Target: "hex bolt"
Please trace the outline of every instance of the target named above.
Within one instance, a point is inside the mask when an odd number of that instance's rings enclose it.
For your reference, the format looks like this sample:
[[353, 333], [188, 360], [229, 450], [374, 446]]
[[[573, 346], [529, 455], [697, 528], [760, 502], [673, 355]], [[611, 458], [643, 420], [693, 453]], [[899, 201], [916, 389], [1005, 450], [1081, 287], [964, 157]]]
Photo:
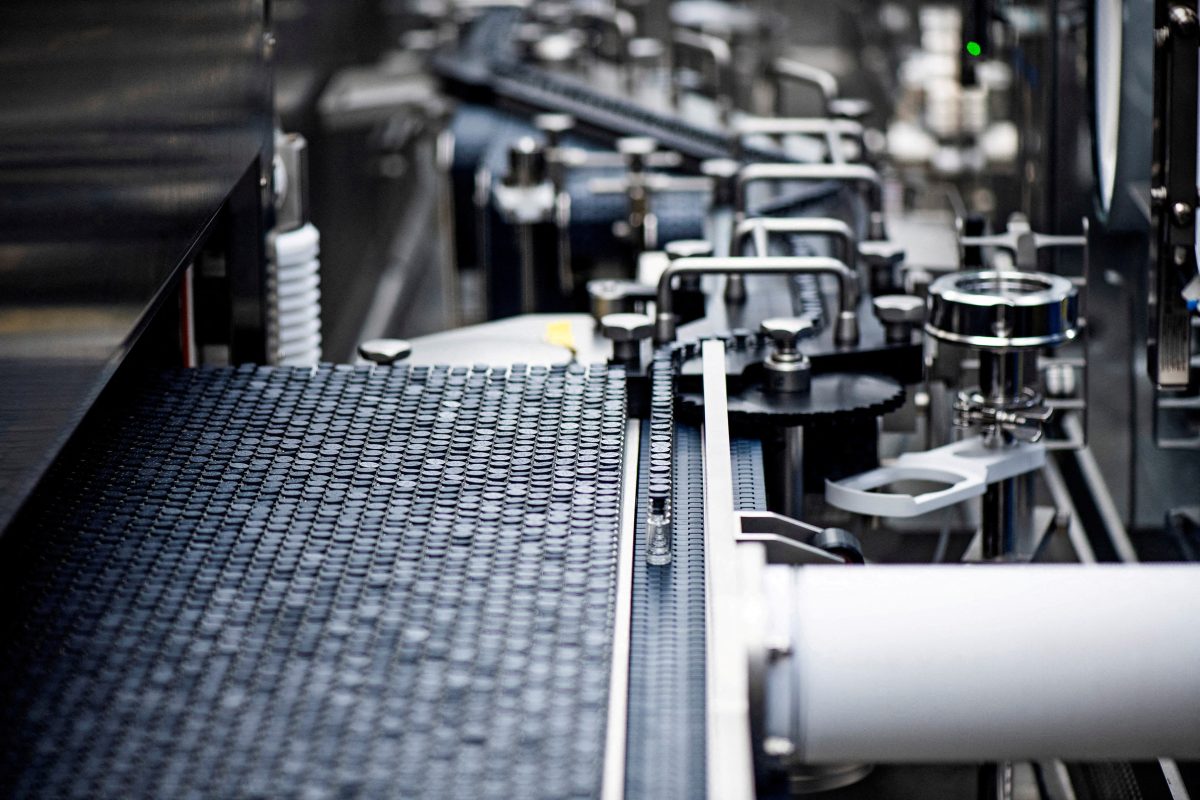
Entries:
[[925, 322], [926, 315], [926, 302], [923, 298], [913, 295], [882, 295], [873, 298], [873, 310], [875, 315], [884, 326], [886, 339], [890, 343], [910, 343], [912, 330]]
[[811, 366], [808, 359], [798, 348], [799, 341], [815, 334], [812, 319], [800, 317], [787, 318], [770, 318], [762, 322], [761, 329], [775, 344], [764, 365], [767, 373], [767, 389], [774, 392], [795, 393], [807, 392], [811, 384]]
[[374, 339], [361, 343], [358, 347], [358, 352], [361, 357], [376, 364], [389, 365], [406, 358], [412, 353], [412, 344], [406, 340], [396, 339]]
[[899, 287], [899, 273], [906, 254], [903, 246], [889, 240], [859, 242], [857, 249], [859, 260], [866, 267], [871, 295], [880, 295], [896, 291]]
[[601, 320], [601, 330], [603, 335], [613, 343], [613, 363], [637, 365], [640, 361], [641, 342], [650, 337], [654, 329], [653, 320], [648, 315], [632, 313], [615, 313], [604, 316]]
[[587, 283], [591, 315], [599, 322], [606, 316], [611, 314], [620, 313], [627, 307], [627, 299], [628, 295], [625, 284], [621, 281], [609, 279], [594, 279]]
[[692, 240], [676, 240], [666, 244], [664, 250], [669, 258], [673, 261], [681, 258], [704, 257], [711, 256], [714, 250], [712, 243], [707, 240], [699, 239]]

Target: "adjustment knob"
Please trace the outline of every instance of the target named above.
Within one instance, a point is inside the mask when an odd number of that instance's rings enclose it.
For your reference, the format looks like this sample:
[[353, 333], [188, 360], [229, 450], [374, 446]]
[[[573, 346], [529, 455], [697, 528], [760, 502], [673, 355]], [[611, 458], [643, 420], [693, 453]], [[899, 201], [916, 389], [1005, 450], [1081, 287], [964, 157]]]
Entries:
[[885, 329], [886, 340], [891, 343], [909, 343], [913, 327], [923, 324], [926, 314], [926, 304], [923, 298], [913, 295], [884, 295], [873, 298], [873, 309], [875, 315], [883, 325]]
[[640, 360], [641, 342], [650, 337], [654, 329], [653, 320], [648, 315], [632, 313], [612, 313], [604, 316], [601, 320], [601, 333], [613, 343], [613, 362], [623, 364], [636, 365]]
[[771, 318], [764, 320], [761, 324], [761, 329], [776, 345], [777, 352], [795, 352], [798, 341], [812, 335], [814, 328], [812, 320], [806, 317], [788, 317], [786, 318]]
[[[572, 115], [560, 113], [545, 113], [534, 116], [534, 126], [547, 135], [547, 140], [557, 139], [574, 128], [575, 120]], [[555, 141], [552, 145], [558, 143]]]
[[714, 250], [711, 242], [701, 239], [693, 240], [676, 240], [666, 244], [664, 250], [672, 261], [680, 258], [705, 257], [711, 256]]
[[861, 241], [857, 247], [859, 260], [866, 266], [870, 290], [874, 296], [894, 292], [899, 288], [900, 282], [899, 271], [906, 254], [905, 249], [897, 243], [889, 240]]
[[811, 369], [809, 361], [798, 349], [798, 342], [813, 335], [814, 327], [811, 319], [800, 317], [770, 318], [762, 322], [761, 331], [774, 342], [774, 349], [765, 362], [767, 390], [775, 392], [799, 393], [808, 392], [811, 382]]
[[376, 364], [389, 365], [408, 357], [412, 352], [412, 344], [406, 340], [396, 339], [374, 339], [361, 343], [358, 348], [358, 352], [361, 357]]

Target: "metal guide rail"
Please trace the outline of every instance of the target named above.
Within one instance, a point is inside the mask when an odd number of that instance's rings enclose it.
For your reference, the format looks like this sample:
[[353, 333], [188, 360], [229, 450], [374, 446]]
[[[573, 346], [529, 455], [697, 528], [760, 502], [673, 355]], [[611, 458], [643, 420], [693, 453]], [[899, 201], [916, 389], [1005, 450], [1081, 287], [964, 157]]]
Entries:
[[426, 368], [208, 369], [158, 374], [86, 429], [0, 544], [4, 647], [0, 658], [0, 795], [22, 797], [595, 797], [601, 784], [613, 644], [626, 418], [623, 373], [618, 368], [516, 367], [509, 369]]

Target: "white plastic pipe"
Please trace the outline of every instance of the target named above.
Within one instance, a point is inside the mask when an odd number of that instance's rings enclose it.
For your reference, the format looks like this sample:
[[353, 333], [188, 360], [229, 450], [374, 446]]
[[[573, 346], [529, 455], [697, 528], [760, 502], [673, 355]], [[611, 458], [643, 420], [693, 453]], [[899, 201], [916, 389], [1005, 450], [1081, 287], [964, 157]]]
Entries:
[[866, 762], [956, 762], [1063, 758], [1084, 760], [1200, 757], [1200, 568], [1180, 565], [1092, 566], [1019, 566], [794, 568], [791, 628], [794, 689], [798, 698], [796, 744], [802, 758], [811, 763]]

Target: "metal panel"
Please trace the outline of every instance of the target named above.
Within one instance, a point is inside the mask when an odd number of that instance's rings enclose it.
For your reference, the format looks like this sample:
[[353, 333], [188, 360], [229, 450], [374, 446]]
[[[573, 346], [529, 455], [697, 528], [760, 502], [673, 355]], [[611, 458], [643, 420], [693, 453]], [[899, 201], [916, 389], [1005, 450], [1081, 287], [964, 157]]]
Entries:
[[[264, 0], [218, 0], [203, 3], [169, 0], [108, 2], [7, 0], [0, 12], [0, 224], [0, 504], [0, 530], [81, 418], [130, 346], [153, 305], [232, 190], [268, 147], [272, 119]], [[234, 322], [243, 329], [255, 310], [244, 301], [235, 305]]]

